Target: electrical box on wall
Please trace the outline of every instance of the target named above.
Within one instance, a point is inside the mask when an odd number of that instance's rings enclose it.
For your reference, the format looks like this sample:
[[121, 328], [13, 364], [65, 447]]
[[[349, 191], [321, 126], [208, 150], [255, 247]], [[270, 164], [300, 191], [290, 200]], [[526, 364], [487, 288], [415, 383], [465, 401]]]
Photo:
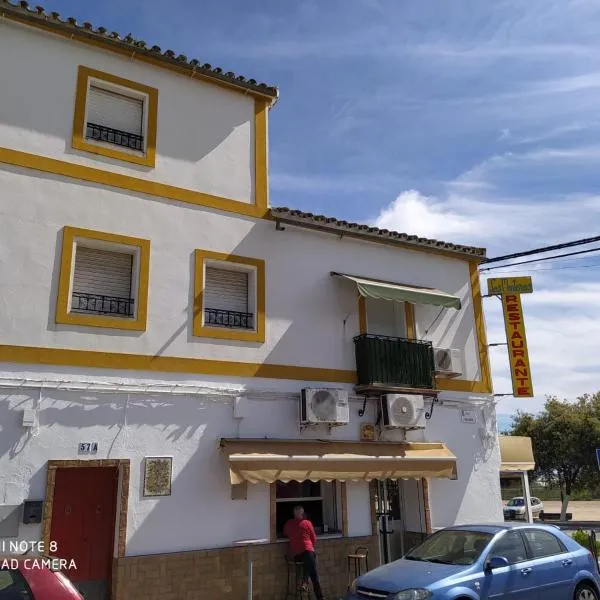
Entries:
[[236, 397], [233, 404], [234, 416], [235, 419], [243, 419], [249, 417], [249, 403], [248, 398], [244, 397]]
[[37, 412], [33, 409], [24, 409], [23, 412], [22, 422], [22, 426], [29, 428], [37, 426]]
[[22, 522], [25, 524], [38, 524], [42, 522], [43, 505], [43, 501], [37, 501], [25, 500], [23, 506], [23, 515]]

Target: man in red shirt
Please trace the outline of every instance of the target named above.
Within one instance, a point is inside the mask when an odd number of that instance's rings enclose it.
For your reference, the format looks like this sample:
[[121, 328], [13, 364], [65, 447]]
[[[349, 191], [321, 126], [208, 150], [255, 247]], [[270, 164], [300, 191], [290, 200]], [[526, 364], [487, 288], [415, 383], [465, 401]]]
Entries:
[[323, 600], [323, 595], [319, 579], [317, 570], [315, 549], [316, 539], [314, 528], [310, 520], [306, 519], [303, 507], [299, 506], [294, 508], [294, 518], [289, 520], [285, 525], [283, 533], [290, 543], [290, 549], [295, 561], [304, 563], [304, 577], [310, 577], [317, 600]]

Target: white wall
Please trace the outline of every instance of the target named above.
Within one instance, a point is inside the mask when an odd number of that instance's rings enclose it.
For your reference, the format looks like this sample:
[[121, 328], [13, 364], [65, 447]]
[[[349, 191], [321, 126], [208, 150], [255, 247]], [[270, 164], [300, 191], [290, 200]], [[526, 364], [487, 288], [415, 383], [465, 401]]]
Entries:
[[[77, 459], [78, 442], [99, 442], [99, 451], [93, 458], [128, 458], [131, 462], [127, 547], [128, 555], [225, 546], [241, 539], [261, 539], [269, 536], [269, 491], [267, 485], [250, 485], [247, 500], [231, 501], [227, 462], [216, 446], [220, 437], [249, 437], [358, 439], [361, 422], [373, 422], [376, 416], [375, 403], [370, 401], [362, 419], [357, 414], [362, 402], [352, 399], [349, 425], [333, 429], [330, 435], [324, 428], [299, 432], [297, 422], [299, 391], [315, 382], [252, 380], [225, 380], [188, 377], [184, 380], [154, 378], [149, 374], [139, 374], [143, 379], [124, 379], [107, 370], [84, 376], [80, 370], [46, 368], [35, 372], [19, 366], [0, 365], [0, 380], [45, 380], [46, 389], [0, 388], [0, 504], [20, 504], [24, 499], [38, 500], [44, 498], [48, 459]], [[482, 412], [477, 425], [461, 424], [459, 409], [437, 405], [424, 437], [445, 442], [458, 458], [458, 481], [430, 480], [430, 499], [433, 527], [442, 527], [456, 523], [500, 521], [502, 517], [498, 474], [499, 460], [497, 441], [481, 442], [494, 428], [493, 410], [486, 409], [485, 427]], [[156, 499], [142, 497], [144, 456], [174, 456], [172, 496]], [[51, 390], [59, 380], [65, 385], [96, 383], [147, 386], [154, 390], [169, 383], [194, 387], [198, 393], [186, 395], [87, 391]], [[348, 482], [349, 535], [371, 535], [368, 483]], [[245, 419], [233, 419], [233, 398], [242, 392], [247, 399], [248, 409]], [[31, 431], [21, 426], [22, 410], [36, 407], [39, 425]], [[40, 526], [20, 525], [19, 540], [38, 539]], [[413, 530], [410, 520], [417, 520], [417, 512], [406, 510], [407, 530]], [[410, 493], [406, 493], [406, 507], [415, 505]]]
[[[248, 418], [233, 420], [233, 396], [224, 392], [223, 383], [195, 380], [196, 384], [208, 388], [204, 395], [136, 394], [55, 390], [0, 389], [0, 504], [20, 504], [24, 499], [44, 499], [47, 460], [83, 458], [77, 454], [78, 442], [99, 442], [98, 454], [88, 458], [129, 458], [131, 463], [127, 542], [127, 554], [135, 554], [219, 547], [244, 539], [269, 538], [269, 485], [249, 485], [247, 500], [231, 500], [227, 461], [217, 447], [220, 437], [262, 437], [299, 438], [297, 420], [299, 390], [311, 382], [279, 382], [281, 392], [250, 396]], [[144, 456], [173, 456], [172, 496], [160, 498], [142, 497]], [[371, 535], [368, 483], [348, 483], [348, 515], [350, 536]], [[352, 402], [352, 424], [334, 430], [331, 437], [339, 439], [358, 439], [358, 402]], [[39, 425], [31, 431], [21, 426], [22, 410], [35, 407]], [[37, 540], [42, 532], [39, 525], [20, 525], [19, 540]], [[47, 373], [28, 374], [53, 380], [74, 380], [76, 373]], [[301, 437], [328, 437], [325, 429], [303, 433]], [[27, 374], [13, 372], [14, 377]]]
[[[427, 438], [431, 440], [442, 439], [457, 457], [458, 481], [435, 479], [430, 480], [430, 498], [432, 525], [435, 529], [455, 524], [503, 522], [502, 506], [499, 477], [500, 457], [497, 437], [495, 409], [489, 398], [483, 406], [476, 406], [475, 402], [481, 402], [482, 398], [463, 396], [459, 405], [453, 403], [460, 395], [445, 393], [440, 395], [440, 400], [447, 403], [435, 407], [433, 415], [427, 426]], [[478, 419], [476, 424], [462, 422], [461, 413], [463, 409], [472, 410]]]
[[369, 484], [366, 482], [347, 482], [348, 532], [348, 536], [367, 536], [372, 534]]
[[[479, 371], [467, 262], [293, 228], [276, 232], [274, 224], [22, 169], [0, 164], [0, 282], [0, 339], [3, 345], [34, 346], [355, 370], [353, 339], [359, 330], [355, 287], [330, 276], [331, 270], [440, 289], [461, 296], [463, 307], [451, 323], [443, 319], [427, 336], [464, 352], [466, 377], [475, 378]], [[18, 411], [37, 400], [37, 392], [19, 391], [0, 398], [0, 501], [9, 504], [42, 497], [48, 458], [76, 458], [78, 441], [99, 440], [99, 457], [131, 458], [132, 478], [129, 524], [129, 553], [218, 546], [243, 538], [264, 538], [268, 533], [268, 487], [252, 486], [243, 512], [230, 498], [226, 465], [216, 450], [216, 440], [223, 435], [290, 437], [297, 436], [297, 402], [284, 396], [297, 393], [310, 382], [189, 378], [174, 374], [161, 376], [163, 381], [181, 383], [186, 380], [218, 388], [211, 397], [188, 397], [105, 395], [45, 390], [41, 396], [40, 429], [31, 437], [20, 427]], [[0, 71], [2, 75], [2, 102], [0, 106], [0, 147], [7, 147], [246, 201], [252, 201], [253, 100], [109, 54], [2, 21], [0, 25]], [[61, 232], [65, 224], [151, 240], [150, 292], [147, 331], [133, 332], [55, 325], [55, 304], [60, 262]], [[74, 151], [70, 147], [76, 74], [79, 63], [159, 88], [158, 167], [153, 171]], [[266, 259], [267, 342], [263, 344], [193, 338], [191, 331], [194, 250], [198, 248]], [[432, 513], [435, 524], [489, 518], [499, 494], [497, 448], [487, 451], [476, 428], [448, 424], [459, 415], [447, 407], [437, 407], [426, 438], [444, 440], [459, 458], [459, 482], [432, 482]], [[0, 364], [0, 377], [61, 378], [120, 381], [155, 380], [152, 374]], [[164, 453], [175, 455], [173, 497], [157, 500], [141, 499], [139, 488], [142, 457]], [[223, 388], [271, 390], [273, 397], [253, 399], [253, 413], [237, 425], [231, 418], [230, 400], [223, 401]], [[370, 533], [367, 485], [349, 484], [350, 534]], [[358, 439], [358, 418], [353, 408], [351, 425], [333, 431], [336, 439]], [[431, 314], [417, 307], [418, 332], [427, 330]], [[38, 536], [38, 528], [23, 527], [23, 536]], [[374, 422], [373, 403], [363, 419]], [[476, 500], [482, 492], [489, 501]]]
[[[0, 105], [0, 146], [150, 180], [253, 204], [254, 158], [254, 103], [251, 97], [180, 75], [83, 44], [74, 42], [5, 20], [0, 20], [0, 71], [2, 75], [2, 101]], [[152, 169], [75, 150], [71, 146], [76, 81], [79, 64], [159, 89], [156, 169]]]
[[[461, 297], [462, 305], [461, 310], [423, 305], [415, 305], [416, 334], [417, 338], [431, 341], [435, 347], [446, 348], [456, 348], [462, 351], [462, 366], [460, 379], [481, 380], [481, 373], [476, 333], [473, 327], [474, 319], [472, 296], [467, 272], [465, 274], [465, 280], [461, 289], [457, 295]], [[464, 268], [468, 270], [466, 263]]]
[[[331, 270], [438, 288], [461, 296], [466, 306], [458, 316], [457, 339], [448, 341], [459, 348], [461, 342], [467, 357], [475, 358], [475, 340], [472, 334], [473, 320], [469, 301], [468, 266], [463, 261], [287, 227], [285, 231], [276, 231], [274, 223], [218, 213], [201, 208], [103, 188], [0, 165], [0, 188], [4, 191], [0, 210], [0, 278], [5, 288], [0, 302], [8, 308], [0, 312], [0, 334], [3, 344], [88, 349], [103, 351], [190, 357], [355, 370], [353, 338], [358, 332], [358, 310], [354, 285], [330, 276]], [[59, 268], [61, 231], [65, 224], [143, 238], [151, 240], [149, 316], [146, 333], [55, 325], [55, 302]], [[193, 252], [199, 248], [266, 259], [267, 342], [263, 345], [194, 338], [191, 333], [193, 266]], [[466, 372], [471, 373], [478, 369], [474, 363]]]

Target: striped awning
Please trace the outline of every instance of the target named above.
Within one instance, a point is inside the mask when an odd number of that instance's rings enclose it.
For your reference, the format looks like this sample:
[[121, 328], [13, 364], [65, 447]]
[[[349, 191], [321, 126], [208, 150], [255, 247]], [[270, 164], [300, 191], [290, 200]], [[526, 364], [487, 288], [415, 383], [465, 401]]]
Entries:
[[231, 484], [238, 484], [245, 481], [251, 483], [272, 483], [276, 481], [340, 481], [377, 480], [411, 478], [456, 478], [456, 458], [442, 442], [364, 442], [342, 441], [252, 439], [221, 439], [220, 446], [228, 460]]

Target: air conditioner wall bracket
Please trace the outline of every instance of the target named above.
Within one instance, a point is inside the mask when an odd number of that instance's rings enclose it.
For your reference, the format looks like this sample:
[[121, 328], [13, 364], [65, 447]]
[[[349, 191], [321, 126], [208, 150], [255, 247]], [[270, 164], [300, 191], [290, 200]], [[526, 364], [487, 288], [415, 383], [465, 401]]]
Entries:
[[433, 414], [435, 405], [438, 404], [439, 400], [437, 396], [433, 396], [431, 400], [431, 402], [429, 410], [425, 412], [425, 418], [426, 420], [430, 420]]
[[358, 410], [358, 415], [359, 417], [363, 417], [365, 413], [366, 409], [367, 400], [368, 398], [366, 394], [365, 395], [363, 401], [363, 405], [361, 409]]

